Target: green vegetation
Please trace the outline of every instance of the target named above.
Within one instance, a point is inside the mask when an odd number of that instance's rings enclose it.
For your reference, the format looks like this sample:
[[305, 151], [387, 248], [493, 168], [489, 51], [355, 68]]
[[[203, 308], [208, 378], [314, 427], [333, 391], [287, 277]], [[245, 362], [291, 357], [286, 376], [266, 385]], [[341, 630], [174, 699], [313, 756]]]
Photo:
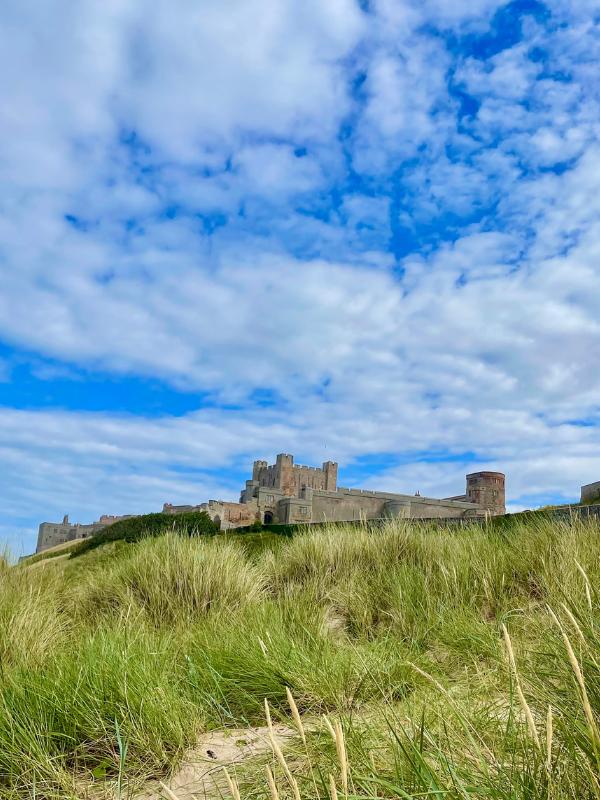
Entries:
[[597, 521], [554, 522], [541, 515], [499, 527], [444, 529], [392, 521], [378, 528], [335, 526], [288, 537], [257, 533], [210, 536], [135, 536], [135, 545], [122, 539], [57, 565], [52, 559], [33, 569], [0, 563], [0, 798], [77, 798], [126, 796], [148, 778], [165, 778], [204, 731], [265, 724], [264, 699], [268, 700], [273, 719], [295, 725], [288, 686], [306, 728], [305, 744], [299, 735], [284, 747], [288, 766], [267, 752], [235, 767], [242, 797], [270, 797], [263, 764], [270, 763], [281, 798], [355, 798], [551, 800], [600, 798], [600, 587], [599, 530]]
[[128, 542], [137, 542], [144, 538], [161, 535], [168, 531], [190, 536], [213, 535], [218, 532], [218, 527], [210, 518], [205, 511], [176, 514], [155, 513], [137, 516], [117, 521], [103, 529], [93, 536], [78, 543], [71, 553], [72, 559], [108, 543], [121, 540]]

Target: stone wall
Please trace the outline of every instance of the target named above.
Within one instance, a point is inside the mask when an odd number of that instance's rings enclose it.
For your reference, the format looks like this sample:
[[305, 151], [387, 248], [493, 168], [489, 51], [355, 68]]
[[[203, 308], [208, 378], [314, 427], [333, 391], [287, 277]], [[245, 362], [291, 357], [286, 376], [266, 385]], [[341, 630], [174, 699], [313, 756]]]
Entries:
[[169, 514], [176, 514], [198, 512], [205, 510], [207, 503], [196, 505], [174, 505], [170, 503], [164, 503], [163, 506], [162, 513]]
[[547, 514], [552, 518], [558, 520], [566, 520], [578, 518], [600, 518], [600, 504], [590, 504], [592, 505], [576, 506], [568, 506], [552, 509], [542, 513]]
[[372, 491], [339, 488], [337, 492], [328, 492], [316, 491], [312, 492], [312, 522], [335, 521], [346, 521], [374, 519], [390, 516], [398, 516], [424, 519], [474, 516], [485, 513], [477, 505], [464, 501], [439, 500], [415, 496]]
[[197, 512], [205, 512], [223, 530], [251, 525], [258, 517], [257, 502], [241, 503], [211, 500], [198, 505], [183, 505], [175, 506], [168, 503], [163, 504], [163, 513], [174, 514]]
[[[466, 494], [440, 500], [418, 496], [337, 487], [338, 464], [331, 461], [324, 462], [321, 468], [295, 464], [291, 454], [279, 453], [271, 466], [264, 460], [256, 460], [253, 465], [252, 479], [246, 481], [238, 503], [212, 500], [198, 505], [180, 505], [164, 504], [163, 513], [167, 514], [206, 511], [222, 530], [250, 525], [255, 521], [284, 523], [369, 520], [390, 517], [421, 519], [441, 519], [470, 518], [504, 513], [504, 474], [496, 472], [480, 472], [467, 475]], [[104, 516], [90, 526], [70, 525], [67, 518], [61, 523], [41, 523], [38, 541], [38, 551], [75, 538], [84, 538], [120, 518]]]
[[285, 497], [278, 503], [277, 510], [277, 517], [279, 522], [284, 524], [303, 523], [310, 523], [312, 520], [312, 507], [311, 502], [303, 498]]
[[68, 523], [63, 521], [63, 523], [44, 522], [39, 525], [36, 553], [38, 553], [63, 543], [76, 540], [88, 538], [106, 526], [106, 524], [98, 522], [86, 525]]
[[588, 503], [596, 501], [600, 501], [600, 481], [588, 484], [581, 487], [581, 503]]
[[[600, 504], [594, 504], [581, 506], [575, 505], [537, 511], [531, 511], [521, 512], [511, 515], [507, 515], [507, 519], [515, 518], [517, 521], [522, 514], [524, 519], [531, 518], [529, 515], [539, 515], [540, 518], [546, 518], [554, 521], [563, 522], [570, 522], [582, 519], [596, 519], [600, 522]], [[485, 524], [487, 517], [477, 517], [475, 518], [448, 518], [436, 520], [443, 524], [463, 524], [476, 523]]]
[[204, 509], [209, 515], [219, 526], [221, 530], [227, 530], [233, 528], [251, 525], [258, 518], [257, 509], [257, 505], [253, 503], [246, 504], [223, 501], [212, 501], [211, 499]]

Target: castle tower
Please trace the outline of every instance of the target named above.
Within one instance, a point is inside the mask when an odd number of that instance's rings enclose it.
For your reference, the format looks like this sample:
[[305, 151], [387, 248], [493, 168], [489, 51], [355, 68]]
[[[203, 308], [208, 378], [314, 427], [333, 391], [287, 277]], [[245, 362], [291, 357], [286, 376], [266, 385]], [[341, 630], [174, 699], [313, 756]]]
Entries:
[[267, 461], [261, 460], [255, 460], [253, 464], [253, 473], [252, 480], [259, 482], [262, 472], [267, 469]]
[[471, 473], [466, 476], [466, 498], [468, 502], [476, 503], [493, 515], [500, 515], [505, 514], [505, 476], [502, 472], [482, 471], [481, 472]]
[[280, 489], [288, 496], [296, 496], [296, 484], [294, 476], [294, 460], [292, 455], [288, 454], [278, 454], [276, 457], [275, 472], [275, 487]]
[[324, 487], [326, 491], [336, 491], [337, 487], [337, 480], [338, 464], [331, 461], [323, 462], [322, 468], [325, 475], [325, 485]]

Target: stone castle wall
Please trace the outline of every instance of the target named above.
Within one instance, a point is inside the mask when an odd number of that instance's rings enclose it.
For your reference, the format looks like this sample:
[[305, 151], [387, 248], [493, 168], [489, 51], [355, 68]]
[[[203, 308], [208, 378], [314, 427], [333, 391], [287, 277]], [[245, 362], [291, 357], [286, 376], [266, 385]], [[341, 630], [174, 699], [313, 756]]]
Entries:
[[600, 481], [588, 484], [581, 487], [581, 503], [589, 503], [597, 501], [600, 501]]
[[426, 519], [458, 518], [501, 514], [505, 512], [505, 476], [498, 472], [478, 472], [466, 476], [466, 493], [441, 500], [416, 496], [337, 487], [337, 463], [325, 462], [321, 468], [295, 465], [292, 454], [279, 454], [272, 466], [263, 460], [255, 461], [252, 476], [241, 493], [240, 504], [256, 505], [258, 519], [264, 522], [293, 523], [302, 522], [347, 521], [395, 516]]
[[[296, 465], [291, 454], [278, 454], [273, 465], [261, 460], [254, 461], [252, 479], [247, 480], [238, 503], [214, 500], [196, 505], [163, 505], [162, 513], [173, 514], [205, 510], [222, 530], [248, 526], [257, 521], [264, 523], [355, 522], [396, 517], [412, 520], [428, 520], [446, 523], [466, 524], [485, 521], [488, 517], [505, 514], [505, 475], [499, 472], [482, 471], [466, 475], [466, 493], [447, 498], [439, 499], [410, 495], [337, 487], [338, 464], [329, 461], [318, 467]], [[102, 515], [96, 522], [86, 525], [70, 523], [66, 515], [62, 523], [44, 522], [40, 524], [36, 553], [57, 545], [91, 536], [103, 528], [127, 516]], [[581, 503], [586, 505], [561, 507], [550, 511], [552, 519], [572, 519], [582, 517], [600, 517], [600, 481], [581, 486]]]
[[317, 522], [328, 521], [348, 521], [364, 519], [375, 519], [387, 517], [420, 518], [436, 518], [469, 517], [486, 514], [479, 505], [465, 501], [439, 500], [415, 496], [364, 490], [340, 489], [336, 492], [312, 492], [312, 520]]
[[100, 522], [84, 525], [78, 523], [74, 524], [64, 522], [60, 523], [45, 522], [40, 524], [38, 531], [38, 537], [36, 549], [36, 554], [57, 545], [72, 541], [88, 538], [106, 526], [106, 524]]
[[122, 519], [128, 519], [133, 515], [123, 515], [119, 516], [109, 515], [101, 515], [97, 521], [89, 524], [70, 523], [67, 514], [61, 523], [56, 522], [44, 522], [39, 525], [36, 553], [44, 551], [57, 545], [72, 541], [80, 540], [88, 538], [109, 525]]

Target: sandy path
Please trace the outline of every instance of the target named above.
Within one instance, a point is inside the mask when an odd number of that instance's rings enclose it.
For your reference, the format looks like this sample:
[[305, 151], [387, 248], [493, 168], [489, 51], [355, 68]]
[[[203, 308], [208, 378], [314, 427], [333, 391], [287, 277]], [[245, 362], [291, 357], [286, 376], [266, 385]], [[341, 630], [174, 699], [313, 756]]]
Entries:
[[[179, 800], [197, 800], [227, 796], [229, 792], [222, 768], [226, 766], [230, 774], [234, 774], [235, 766], [260, 754], [269, 752], [271, 748], [268, 736], [268, 727], [261, 727], [221, 730], [210, 732], [200, 738], [196, 746], [188, 755], [180, 768], [165, 784]], [[136, 795], [136, 800], [163, 800], [169, 796], [158, 782], [146, 787], [143, 793]], [[281, 725], [274, 725], [275, 736], [279, 744], [284, 745], [285, 741], [298, 735], [295, 729]]]

